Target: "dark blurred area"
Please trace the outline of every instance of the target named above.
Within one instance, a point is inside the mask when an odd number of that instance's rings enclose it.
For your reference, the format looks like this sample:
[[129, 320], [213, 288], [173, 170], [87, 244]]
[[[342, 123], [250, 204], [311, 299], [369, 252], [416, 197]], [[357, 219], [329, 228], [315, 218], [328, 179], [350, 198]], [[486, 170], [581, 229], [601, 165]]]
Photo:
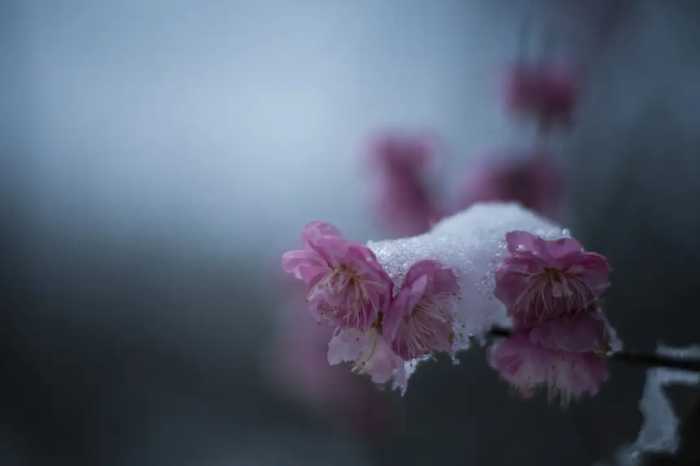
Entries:
[[[610, 379], [598, 396], [562, 409], [542, 396], [523, 402], [489, 368], [479, 347], [463, 355], [459, 367], [446, 358], [421, 368], [406, 394], [366, 395], [383, 415], [375, 429], [358, 428], [347, 409], [317, 409], [292, 394], [268, 372], [279, 355], [274, 351], [287, 298], [279, 269], [279, 253], [296, 245], [302, 224], [313, 219], [331, 220], [352, 237], [364, 240], [384, 237], [367, 212], [365, 175], [360, 167], [361, 142], [378, 127], [434, 129], [448, 149], [442, 166], [448, 180], [463, 178], [459, 171], [478, 148], [527, 140], [532, 134], [505, 119], [498, 104], [496, 74], [518, 52], [524, 23], [530, 25], [530, 52], [572, 55], [585, 67], [585, 87], [571, 132], [556, 138], [557, 154], [565, 166], [570, 195], [567, 224], [589, 249], [607, 254], [615, 270], [605, 304], [610, 319], [628, 348], [651, 351], [659, 341], [673, 346], [700, 343], [699, 325], [700, 195], [700, 59], [700, 4], [694, 1], [626, 1], [265, 2], [3, 1], [0, 5], [0, 212], [2, 219], [0, 274], [2, 397], [0, 403], [0, 462], [4, 465], [472, 465], [593, 465], [636, 437], [642, 417], [637, 408], [645, 375], [640, 369], [612, 365]], [[687, 439], [697, 432], [698, 392], [688, 389], [675, 396]], [[680, 455], [657, 464], [698, 464], [693, 440], [686, 440]]]

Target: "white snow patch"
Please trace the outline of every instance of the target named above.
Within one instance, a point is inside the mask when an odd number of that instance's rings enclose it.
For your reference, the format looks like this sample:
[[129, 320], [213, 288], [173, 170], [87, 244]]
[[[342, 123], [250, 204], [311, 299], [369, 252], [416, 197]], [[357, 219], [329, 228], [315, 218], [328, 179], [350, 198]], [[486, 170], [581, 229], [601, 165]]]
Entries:
[[[672, 385], [685, 385], [689, 386], [700, 385], [700, 374], [680, 369], [660, 368], [647, 369], [647, 377], [639, 407], [643, 417], [643, 423], [637, 439], [634, 443], [623, 446], [616, 452], [614, 465], [619, 466], [637, 466], [643, 454], [649, 452], [675, 454], [679, 446], [679, 439], [678, 435], [679, 421], [663, 388]], [[700, 358], [700, 345], [678, 348], [660, 345], [657, 349], [657, 353], [661, 355], [672, 356], [677, 359]], [[599, 463], [601, 466], [606, 463]]]
[[504, 305], [494, 297], [495, 281], [495, 270], [507, 252], [505, 240], [506, 233], [516, 230], [523, 230], [550, 240], [569, 236], [569, 232], [514, 203], [481, 203], [473, 206], [436, 224], [428, 233], [414, 237], [382, 241], [368, 241], [368, 247], [373, 250], [382, 265], [398, 287], [410, 267], [419, 260], [432, 259], [452, 268], [457, 276], [461, 288], [459, 300], [454, 310], [456, 323], [455, 333], [456, 337], [455, 351], [468, 348], [471, 337], [481, 338], [493, 325], [510, 325]]

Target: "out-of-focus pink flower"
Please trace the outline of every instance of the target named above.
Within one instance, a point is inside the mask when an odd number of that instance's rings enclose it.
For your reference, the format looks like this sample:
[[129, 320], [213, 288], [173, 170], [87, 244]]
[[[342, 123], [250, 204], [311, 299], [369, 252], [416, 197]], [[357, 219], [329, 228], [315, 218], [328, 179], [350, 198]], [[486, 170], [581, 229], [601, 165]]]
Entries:
[[556, 395], [560, 396], [563, 404], [584, 394], [595, 395], [603, 382], [607, 379], [607, 362], [602, 353], [608, 349], [607, 333], [604, 320], [595, 314], [587, 314], [574, 318], [563, 317], [549, 322], [540, 327], [518, 331], [506, 339], [496, 343], [489, 351], [489, 363], [507, 381], [516, 387], [523, 396], [531, 397], [538, 386], [546, 386], [551, 400]]
[[393, 233], [403, 236], [408, 236], [423, 233], [429, 229], [430, 225], [440, 217], [435, 196], [429, 187], [427, 173], [433, 157], [432, 144], [428, 138], [393, 134], [384, 134], [372, 140], [370, 146], [371, 165], [376, 173], [376, 197], [375, 206], [377, 215], [384, 226]]
[[563, 173], [548, 153], [541, 150], [535, 153], [521, 154], [516, 153], [496, 154], [491, 157], [480, 159], [468, 173], [462, 184], [458, 199], [458, 211], [466, 208], [477, 202], [494, 201], [518, 202], [525, 207], [549, 218], [556, 219], [562, 214], [565, 194]]
[[378, 384], [384, 384], [395, 378], [400, 378], [400, 374], [404, 369], [404, 362], [398, 355], [394, 353], [389, 344], [384, 337], [375, 327], [363, 332], [357, 329], [337, 329], [328, 345], [328, 364], [335, 365], [344, 362], [353, 362], [353, 372], [360, 374], [368, 374], [372, 381]]
[[582, 312], [596, 310], [598, 298], [608, 286], [609, 265], [605, 257], [596, 253], [584, 251], [582, 245], [573, 238], [565, 238], [554, 240], [545, 240], [525, 231], [513, 231], [505, 235], [509, 254], [496, 270], [496, 281], [495, 296], [505, 304], [516, 326], [531, 327], [561, 316], [573, 316]]
[[361, 244], [344, 239], [336, 228], [323, 222], [312, 222], [305, 227], [302, 236], [305, 249], [286, 252], [282, 258], [282, 266], [285, 271], [306, 283], [307, 287], [306, 297], [312, 312], [317, 319], [327, 321], [334, 325], [365, 330], [373, 324], [380, 313], [387, 309], [391, 299], [393, 284], [370, 249]]
[[543, 127], [547, 128], [555, 124], [570, 124], [576, 103], [579, 89], [579, 77], [573, 68], [562, 64], [517, 64], [509, 68], [505, 83], [505, 99], [508, 109], [514, 113], [531, 115], [538, 120]]
[[432, 260], [424, 260], [416, 263], [409, 269], [399, 292], [383, 320], [383, 334], [391, 344], [392, 350], [407, 361], [436, 351], [451, 351], [454, 336], [453, 327], [454, 320], [452, 307], [455, 301], [459, 288], [455, 274], [451, 270]]
[[396, 421], [385, 392], [380, 391], [368, 380], [354, 375], [344, 367], [330, 366], [327, 359], [328, 343], [333, 334], [333, 329], [315, 322], [307, 316], [300, 297], [292, 293], [288, 299], [298, 306], [284, 307], [284, 313], [280, 315], [280, 329], [274, 344], [261, 362], [263, 371], [267, 375], [275, 388], [328, 415], [334, 420], [371, 439], [381, 439], [383, 435], [389, 433]]
[[[358, 380], [346, 371], [339, 368], [331, 368], [328, 364], [326, 355], [329, 341], [334, 331], [330, 327], [318, 324], [306, 316], [293, 316], [284, 316], [284, 331], [280, 336], [277, 353], [273, 360], [279, 364], [277, 375], [281, 375], [284, 383], [288, 384], [312, 401], [320, 403], [339, 401], [347, 401], [353, 397], [353, 385], [352, 380]], [[302, 309], [295, 310], [299, 313]]]

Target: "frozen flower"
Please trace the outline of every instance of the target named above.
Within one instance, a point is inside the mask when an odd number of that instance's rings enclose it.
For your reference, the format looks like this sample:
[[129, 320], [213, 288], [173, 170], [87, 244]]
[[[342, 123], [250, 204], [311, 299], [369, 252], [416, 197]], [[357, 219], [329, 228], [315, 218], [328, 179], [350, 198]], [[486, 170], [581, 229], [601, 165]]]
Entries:
[[514, 113], [532, 115], [545, 128], [557, 123], [562, 124], [569, 124], [575, 107], [579, 89], [578, 77], [573, 68], [560, 64], [517, 64], [508, 70], [505, 85], [505, 99], [508, 109]]
[[496, 281], [495, 296], [506, 305], [509, 313], [517, 326], [531, 327], [551, 319], [597, 309], [597, 299], [608, 286], [609, 265], [605, 257], [596, 253], [584, 251], [582, 245], [573, 238], [564, 238], [556, 240], [546, 240], [525, 231], [513, 231], [506, 234], [506, 239], [509, 255], [505, 258], [496, 271]]
[[595, 395], [603, 382], [607, 379], [607, 362], [603, 354], [608, 347], [606, 324], [602, 317], [594, 313], [571, 318], [565, 317], [548, 322], [541, 327], [516, 331], [513, 335], [497, 343], [489, 350], [489, 363], [507, 381], [517, 388], [524, 397], [531, 397], [539, 386], [547, 387], [550, 399], [559, 395], [563, 404], [584, 394]]
[[282, 258], [282, 268], [307, 285], [307, 298], [311, 311], [318, 320], [325, 320], [336, 326], [367, 329], [388, 306], [391, 298], [393, 283], [378, 263], [372, 251], [361, 244], [344, 239], [336, 228], [323, 222], [312, 222], [305, 227], [302, 237], [305, 249], [286, 252]]
[[559, 167], [546, 151], [540, 150], [522, 154], [515, 151], [507, 151], [503, 154], [493, 154], [478, 161], [468, 172], [458, 197], [458, 211], [479, 202], [493, 201], [516, 202], [540, 214], [553, 219], [560, 217], [563, 209], [565, 193], [565, 183], [563, 174]]
[[416, 263], [409, 269], [399, 292], [383, 320], [383, 334], [390, 343], [392, 350], [406, 360], [410, 360], [437, 351], [451, 352], [454, 335], [454, 306], [459, 288], [456, 277], [452, 270], [443, 266], [438, 261], [424, 260]]
[[389, 344], [377, 328], [373, 327], [366, 331], [361, 331], [357, 329], [337, 329], [328, 345], [328, 364], [333, 365], [345, 362], [353, 362], [352, 370], [356, 373], [369, 375], [372, 381], [378, 384], [384, 384], [395, 378], [400, 380], [406, 377], [402, 373], [404, 369], [404, 362], [398, 355], [394, 353]]
[[377, 215], [384, 226], [393, 233], [402, 236], [424, 233], [440, 215], [436, 206], [436, 199], [428, 184], [427, 174], [433, 156], [431, 144], [427, 138], [406, 136], [395, 134], [386, 134], [373, 139], [370, 149], [371, 164], [375, 171], [376, 181], [376, 193], [375, 207]]

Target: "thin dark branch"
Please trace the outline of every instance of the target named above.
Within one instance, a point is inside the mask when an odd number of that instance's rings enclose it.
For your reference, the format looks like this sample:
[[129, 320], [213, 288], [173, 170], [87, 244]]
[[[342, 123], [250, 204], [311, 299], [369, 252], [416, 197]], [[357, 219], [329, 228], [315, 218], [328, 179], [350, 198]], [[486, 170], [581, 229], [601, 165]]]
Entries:
[[630, 365], [646, 367], [661, 367], [685, 370], [687, 371], [700, 372], [700, 359], [694, 359], [684, 358], [682, 359], [664, 355], [623, 351], [609, 354], [609, 360], [618, 361]]

